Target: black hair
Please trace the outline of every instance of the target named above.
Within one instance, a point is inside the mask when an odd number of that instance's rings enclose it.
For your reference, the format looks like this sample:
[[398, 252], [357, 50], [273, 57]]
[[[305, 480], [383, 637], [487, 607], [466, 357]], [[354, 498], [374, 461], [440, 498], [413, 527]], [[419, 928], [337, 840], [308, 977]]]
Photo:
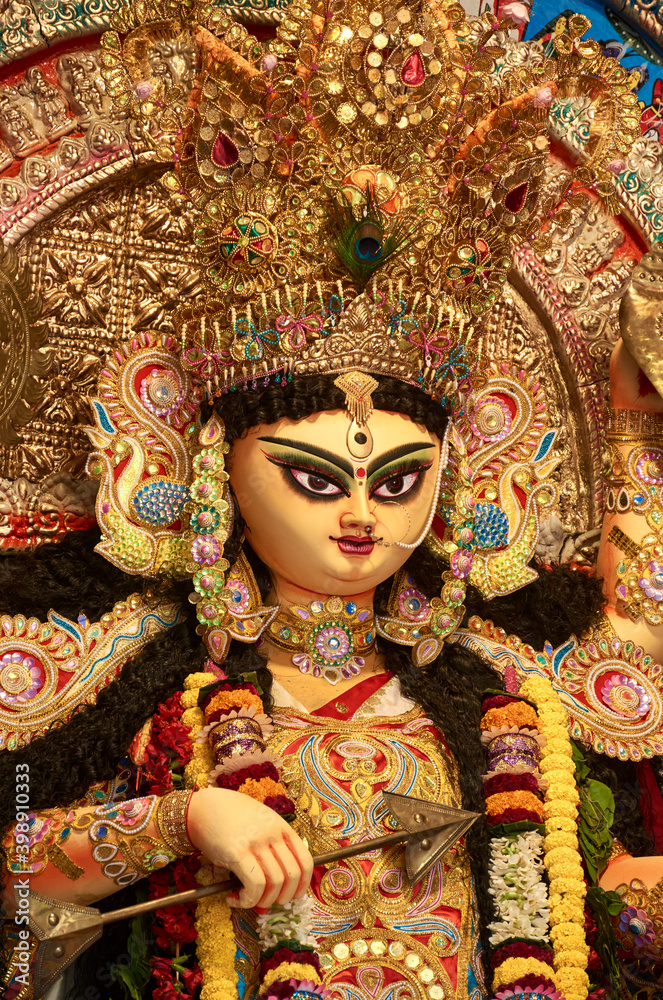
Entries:
[[[204, 660], [204, 649], [196, 633], [195, 611], [186, 600], [187, 584], [181, 587], [183, 622], [149, 643], [134, 660], [126, 664], [117, 680], [100, 693], [96, 705], [84, 707], [69, 723], [18, 751], [0, 754], [0, 787], [14, 775], [15, 763], [26, 761], [34, 778], [31, 809], [67, 804], [83, 795], [90, 783], [112, 777], [117, 760], [125, 754], [136, 731], [166, 698], [181, 687], [184, 677]], [[440, 657], [423, 669], [414, 668], [407, 648], [381, 639], [386, 668], [398, 676], [404, 693], [418, 703], [438, 728], [457, 764], [462, 807], [484, 814], [483, 774], [485, 762], [480, 740], [481, 701], [485, 688], [502, 686], [500, 678], [476, 654], [459, 645], [445, 645]], [[34, 615], [43, 620], [50, 606], [74, 620], [82, 611], [93, 621], [138, 587], [137, 580], [112, 567], [91, 551], [99, 535], [89, 531], [34, 554], [0, 558], [0, 581], [3, 611]], [[466, 603], [468, 615], [479, 614], [539, 649], [547, 639], [556, 645], [590, 626], [603, 603], [599, 581], [562, 567], [540, 571], [538, 580], [512, 595], [487, 602], [470, 587]], [[226, 439], [230, 444], [255, 426], [286, 418], [298, 420], [320, 411], [344, 408], [345, 396], [328, 376], [313, 376], [230, 393], [213, 403], [226, 424]], [[441, 438], [447, 425], [446, 411], [416, 387], [382, 377], [372, 397], [375, 408], [402, 413]], [[489, 985], [487, 927], [493, 910], [488, 888], [489, 830], [483, 814], [466, 836], [478, 907], [485, 973]], [[272, 678], [260, 649], [233, 642], [223, 668], [231, 676], [257, 669], [269, 708]], [[424, 593], [439, 593], [441, 558], [422, 546], [414, 552], [406, 564]], [[245, 549], [264, 597], [272, 584], [267, 570], [245, 542]], [[239, 516], [225, 550], [230, 562], [239, 550], [242, 527]], [[384, 610], [392, 581], [386, 581], [376, 593], [376, 611]], [[0, 800], [0, 829], [11, 823], [9, 797]], [[623, 822], [638, 825], [633, 812]], [[622, 829], [615, 834], [627, 845]]]

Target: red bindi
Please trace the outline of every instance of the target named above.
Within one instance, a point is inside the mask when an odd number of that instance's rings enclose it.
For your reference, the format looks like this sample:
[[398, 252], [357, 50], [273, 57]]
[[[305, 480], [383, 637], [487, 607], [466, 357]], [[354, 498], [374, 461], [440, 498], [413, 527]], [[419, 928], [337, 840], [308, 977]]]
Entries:
[[357, 478], [364, 478], [366, 473], [365, 472], [365, 468], [361, 467], [355, 470], [356, 479]]

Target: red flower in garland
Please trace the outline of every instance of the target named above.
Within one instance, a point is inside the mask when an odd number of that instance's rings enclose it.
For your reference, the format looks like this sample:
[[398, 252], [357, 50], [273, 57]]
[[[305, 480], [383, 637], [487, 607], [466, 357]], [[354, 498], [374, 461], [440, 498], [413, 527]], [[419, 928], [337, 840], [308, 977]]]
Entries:
[[170, 885], [170, 872], [168, 868], [155, 871], [150, 875], [148, 883], [149, 887], [148, 898], [153, 899], [159, 898], [165, 896], [168, 892]]
[[158, 957], [153, 957], [150, 962], [153, 975], [159, 985], [169, 982], [172, 982], [173, 978], [172, 960]]
[[192, 996], [197, 988], [202, 982], [202, 972], [197, 964], [193, 969], [184, 969], [182, 973], [182, 979], [187, 990]]
[[165, 727], [160, 734], [161, 738], [161, 742], [163, 746], [174, 751], [179, 763], [183, 763], [185, 759], [189, 759], [191, 752], [191, 742], [188, 729], [184, 724], [179, 721], [175, 720]]
[[181, 719], [182, 710], [181, 701], [181, 692], [176, 692], [160, 705], [154, 717], [154, 722], [156, 726], [161, 728]]
[[532, 958], [552, 966], [553, 960], [553, 956], [552, 949], [541, 945], [523, 941], [504, 945], [496, 949], [491, 958], [491, 962], [493, 969], [497, 968], [500, 964], [510, 958]]
[[153, 1000], [182, 1000], [182, 994], [175, 989], [173, 982], [164, 982], [157, 987], [153, 992]]
[[150, 794], [163, 795], [173, 790], [174, 787], [168, 757], [164, 752], [157, 749], [151, 742], [147, 748], [149, 758], [145, 765], [145, 775], [150, 784]]
[[513, 823], [524, 821], [538, 824], [543, 822], [543, 815], [530, 810], [518, 808], [506, 809], [502, 814], [488, 817], [488, 824], [491, 826]]
[[176, 862], [172, 868], [172, 874], [176, 889], [179, 892], [187, 891], [194, 888], [198, 888], [198, 883], [195, 876], [200, 867], [200, 860], [198, 852]]
[[190, 906], [176, 905], [156, 911], [157, 922], [155, 926], [155, 938], [158, 946], [165, 949], [170, 948], [172, 944], [181, 944], [195, 941], [197, 934]]
[[515, 774], [498, 772], [488, 778], [485, 784], [485, 792], [486, 796], [508, 791], [523, 790], [531, 791], [535, 793], [539, 792], [539, 784], [537, 779], [531, 772], [526, 772], [519, 774]]

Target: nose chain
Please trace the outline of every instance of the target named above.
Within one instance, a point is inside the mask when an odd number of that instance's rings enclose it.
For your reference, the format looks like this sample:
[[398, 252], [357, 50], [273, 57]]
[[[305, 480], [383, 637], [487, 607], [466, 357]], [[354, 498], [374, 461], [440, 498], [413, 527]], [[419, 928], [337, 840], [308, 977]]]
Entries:
[[[410, 550], [416, 549], [425, 539], [432, 525], [437, 508], [443, 475], [447, 465], [449, 450], [449, 437], [450, 423], [445, 432], [440, 451], [439, 462], [435, 485], [434, 494], [427, 520], [417, 539], [413, 543], [395, 542], [386, 542], [382, 539], [378, 539], [374, 534], [373, 529], [368, 527], [366, 529], [370, 536], [377, 544], [389, 547], [393, 545]], [[409, 524], [411, 524], [409, 513], [403, 505], [399, 504], [407, 515]], [[386, 501], [390, 503], [397, 503], [397, 501]]]

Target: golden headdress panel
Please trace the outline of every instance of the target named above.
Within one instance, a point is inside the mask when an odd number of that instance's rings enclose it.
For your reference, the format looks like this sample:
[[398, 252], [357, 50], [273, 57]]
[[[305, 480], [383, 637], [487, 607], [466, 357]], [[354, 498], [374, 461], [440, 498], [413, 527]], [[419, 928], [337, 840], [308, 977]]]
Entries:
[[[605, 199], [611, 196], [611, 178], [639, 130], [633, 78], [582, 36], [590, 24], [579, 14], [558, 23], [548, 57], [516, 69], [503, 62], [506, 24], [488, 14], [470, 20], [459, 4], [422, 0], [407, 4], [316, 0], [292, 3], [272, 42], [259, 43], [237, 24], [202, 3], [127, 7], [117, 27], [130, 32], [122, 44], [118, 33], [104, 36], [107, 81], [116, 101], [131, 108], [147, 139], [176, 167], [164, 180], [174, 197], [190, 198], [197, 210], [196, 240], [211, 297], [205, 308], [182, 316], [184, 346], [195, 347], [193, 366], [216, 389], [296, 363], [334, 332], [348, 303], [364, 293], [385, 319], [384, 335], [418, 343], [409, 380], [419, 382], [433, 357], [427, 345], [445, 343], [448, 355], [464, 342], [472, 321], [496, 301], [510, 265], [512, 247], [527, 241], [541, 248], [551, 217], [562, 223], [578, 183], [593, 186]], [[199, 54], [198, 80], [187, 100], [176, 84], [168, 91], [152, 77], [142, 53], [151, 31], [193, 34]], [[564, 166], [552, 184], [544, 169], [562, 137], [567, 137]], [[424, 385], [442, 395], [439, 376]], [[329, 370], [347, 368], [347, 360], [337, 357]], [[578, 127], [568, 124], [582, 107]]]

